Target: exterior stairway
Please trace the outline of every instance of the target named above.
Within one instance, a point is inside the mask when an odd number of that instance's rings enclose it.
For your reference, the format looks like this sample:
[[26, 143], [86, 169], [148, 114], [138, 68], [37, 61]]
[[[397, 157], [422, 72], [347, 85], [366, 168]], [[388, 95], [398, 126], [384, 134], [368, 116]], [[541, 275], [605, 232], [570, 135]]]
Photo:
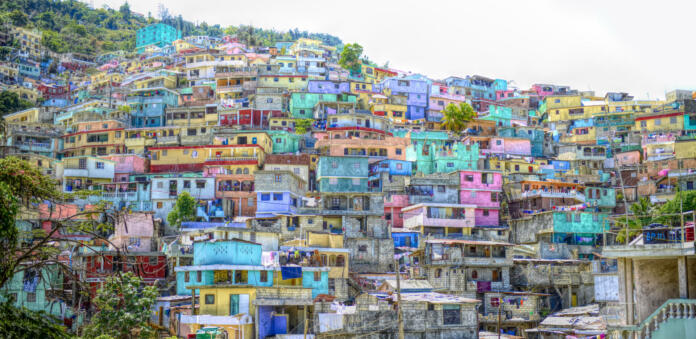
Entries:
[[623, 327], [617, 335], [612, 337], [636, 339], [660, 339], [683, 338], [696, 338], [696, 299], [669, 299], [660, 307], [638, 325]]

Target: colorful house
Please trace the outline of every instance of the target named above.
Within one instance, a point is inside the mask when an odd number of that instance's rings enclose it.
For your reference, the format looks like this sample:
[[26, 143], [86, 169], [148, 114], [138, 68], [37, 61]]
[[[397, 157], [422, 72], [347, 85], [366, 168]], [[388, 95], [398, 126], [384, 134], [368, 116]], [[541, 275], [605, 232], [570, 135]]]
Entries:
[[141, 54], [146, 48], [151, 46], [164, 47], [171, 44], [176, 40], [181, 38], [181, 32], [171, 26], [162, 23], [152, 24], [138, 30], [136, 36], [136, 51]]

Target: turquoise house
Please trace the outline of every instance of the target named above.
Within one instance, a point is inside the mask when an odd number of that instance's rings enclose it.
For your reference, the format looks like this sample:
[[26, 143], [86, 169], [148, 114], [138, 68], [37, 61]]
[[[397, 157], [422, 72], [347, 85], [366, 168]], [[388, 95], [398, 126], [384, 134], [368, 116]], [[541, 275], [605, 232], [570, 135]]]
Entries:
[[174, 27], [161, 23], [157, 23], [145, 27], [138, 30], [136, 36], [136, 50], [139, 54], [145, 51], [146, 47], [151, 46], [164, 47], [172, 44], [172, 42], [181, 38], [181, 32]]
[[406, 150], [406, 160], [414, 162], [414, 171], [425, 174], [440, 173], [449, 173], [455, 171], [477, 169], [479, 156], [479, 147], [477, 143], [471, 145], [467, 145], [458, 142], [450, 146], [446, 145], [440, 146], [435, 142], [430, 143], [420, 143], [409, 146]]
[[357, 98], [355, 95], [343, 94], [317, 93], [295, 92], [297, 93], [292, 93], [289, 102], [290, 117], [299, 118], [310, 119], [314, 118], [314, 107], [320, 102], [336, 102], [357, 103]]
[[553, 222], [553, 234], [552, 243], [565, 243], [571, 245], [593, 245], [598, 244], [604, 231], [609, 229], [609, 224], [608, 213], [565, 211], [553, 212], [552, 218]]
[[333, 156], [325, 156], [320, 158], [317, 167], [317, 181], [320, 192], [368, 192], [368, 188], [369, 166], [367, 157], [349, 156], [343, 156], [339, 157]]
[[300, 140], [304, 137], [302, 136], [291, 132], [285, 131], [281, 131], [274, 130], [270, 131], [267, 131], [272, 140], [272, 154], [297, 153], [300, 149]]
[[59, 293], [53, 293], [54, 288], [58, 292], [62, 291], [63, 287], [63, 277], [59, 267], [54, 265], [44, 267], [40, 272], [32, 270], [26, 270], [18, 272], [0, 289], [0, 301], [4, 301], [9, 298], [13, 298], [15, 307], [25, 307], [30, 310], [35, 311], [43, 311], [58, 318], [61, 322], [64, 319], [73, 319], [73, 326], [77, 327], [82, 321], [82, 317], [76, 315], [67, 304], [56, 297], [51, 297]]
[[[193, 266], [179, 266], [175, 268], [177, 285], [176, 291], [177, 295], [188, 295], [192, 292], [188, 287], [203, 286], [209, 286], [219, 284], [228, 286], [284, 287], [282, 286], [274, 286], [274, 281], [282, 280], [281, 267], [276, 265], [262, 265], [262, 245], [260, 244], [239, 239], [211, 241], [206, 240], [193, 242]], [[328, 293], [328, 267], [302, 267], [302, 287], [311, 288], [313, 298], [322, 293]], [[197, 295], [199, 290], [194, 290]]]

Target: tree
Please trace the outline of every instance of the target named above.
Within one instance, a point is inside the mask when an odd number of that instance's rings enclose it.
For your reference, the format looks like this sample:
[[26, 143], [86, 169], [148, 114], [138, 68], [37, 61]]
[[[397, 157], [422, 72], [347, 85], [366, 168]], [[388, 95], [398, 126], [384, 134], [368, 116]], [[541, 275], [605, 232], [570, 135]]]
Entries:
[[13, 305], [14, 300], [10, 300], [0, 303], [0, 333], [2, 333], [4, 338], [31, 338], [66, 339], [70, 337], [67, 333], [65, 327], [58, 324], [58, 320], [51, 315], [43, 311], [31, 311], [24, 307], [18, 308]]
[[15, 26], [26, 26], [29, 22], [29, 17], [24, 12], [17, 10], [13, 10], [15, 11], [10, 12], [9, 16]]
[[149, 320], [152, 314], [152, 308], [155, 303], [158, 293], [155, 286], [145, 286], [142, 279], [130, 272], [123, 274], [116, 274], [107, 278], [104, 284], [98, 291], [93, 301], [98, 311], [92, 318], [90, 323], [86, 328], [85, 333], [87, 338], [95, 338], [104, 335], [122, 339], [154, 337], [156, 331], [149, 325]]
[[17, 93], [9, 91], [2, 91], [0, 94], [0, 114], [4, 116], [4, 115], [12, 113], [26, 109], [34, 106], [33, 103], [23, 99], [21, 99]]
[[311, 119], [296, 119], [295, 122], [295, 133], [301, 135], [305, 134], [306, 132], [310, 130], [315, 120]]
[[188, 192], [184, 192], [179, 195], [175, 204], [171, 212], [167, 215], [167, 220], [170, 225], [177, 228], [181, 226], [181, 222], [192, 221], [196, 219], [196, 201]]
[[476, 113], [468, 103], [462, 102], [457, 105], [451, 103], [444, 108], [443, 112], [443, 116], [441, 120], [443, 128], [454, 133], [460, 134], [459, 133], [466, 128], [468, 122], [472, 121], [476, 117]]
[[653, 221], [653, 219], [657, 212], [656, 206], [645, 197], [641, 197], [637, 202], [632, 204], [629, 209], [630, 209], [632, 216], [628, 218], [622, 217], [618, 217], [616, 220], [616, 225], [620, 230], [616, 238], [619, 243], [626, 241], [626, 227], [628, 227], [629, 235], [629, 239], [631, 239], [640, 232], [644, 226], [650, 225]]
[[361, 65], [360, 58], [363, 51], [363, 47], [356, 43], [345, 45], [341, 53], [339, 63], [342, 67], [350, 71], [355, 74], [359, 73], [361, 70]]
[[120, 6], [119, 11], [122, 15], [124, 19], [124, 20], [129, 21], [131, 13], [130, 8], [130, 7], [127, 1], [125, 3]]

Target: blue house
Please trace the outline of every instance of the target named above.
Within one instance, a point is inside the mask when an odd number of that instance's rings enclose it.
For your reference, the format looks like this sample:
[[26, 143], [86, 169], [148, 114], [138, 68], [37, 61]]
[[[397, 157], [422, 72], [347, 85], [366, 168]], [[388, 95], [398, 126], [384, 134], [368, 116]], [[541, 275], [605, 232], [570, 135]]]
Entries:
[[297, 175], [288, 171], [257, 171], [254, 173], [255, 179], [255, 190], [257, 194], [257, 202], [256, 217], [273, 217], [279, 215], [292, 215], [297, 213], [297, 209], [301, 207], [302, 199], [307, 189], [307, 183]]
[[131, 91], [127, 98], [127, 104], [132, 108], [131, 117], [131, 125], [136, 128], [147, 127], [158, 127], [166, 125], [165, 113], [167, 107], [176, 107], [178, 104], [178, 93], [169, 89], [163, 88], [149, 88]]

